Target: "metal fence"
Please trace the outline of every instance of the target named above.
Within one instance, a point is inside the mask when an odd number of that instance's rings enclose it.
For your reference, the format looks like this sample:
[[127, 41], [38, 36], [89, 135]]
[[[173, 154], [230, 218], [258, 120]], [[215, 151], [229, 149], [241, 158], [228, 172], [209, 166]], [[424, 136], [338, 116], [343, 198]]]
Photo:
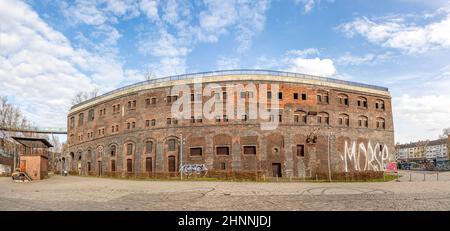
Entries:
[[180, 80], [211, 77], [217, 76], [230, 75], [268, 75], [273, 76], [292, 77], [299, 78], [307, 80], [316, 80], [328, 82], [348, 85], [368, 88], [378, 90], [384, 91], [388, 91], [388, 88], [373, 85], [342, 80], [330, 78], [311, 75], [297, 73], [278, 71], [264, 70], [240, 69], [238, 70], [224, 70], [218, 71], [202, 72], [190, 74], [184, 74], [165, 77], [148, 80], [122, 87], [104, 94], [85, 101], [75, 105], [70, 108], [73, 109], [98, 99], [107, 96], [129, 89], [140, 86], [157, 83]]

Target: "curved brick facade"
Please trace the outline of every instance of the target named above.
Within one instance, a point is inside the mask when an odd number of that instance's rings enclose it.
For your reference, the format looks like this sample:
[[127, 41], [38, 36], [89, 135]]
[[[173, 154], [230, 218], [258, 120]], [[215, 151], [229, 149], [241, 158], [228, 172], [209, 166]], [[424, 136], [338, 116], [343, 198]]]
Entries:
[[[113, 171], [121, 173], [165, 172], [178, 171], [180, 155], [180, 135], [187, 139], [183, 147], [183, 164], [205, 164], [208, 169], [238, 171], [242, 170], [249, 171], [261, 170], [268, 176], [278, 175], [285, 176], [311, 176], [316, 173], [328, 172], [330, 166], [332, 172], [371, 170], [382, 170], [394, 157], [394, 139], [391, 100], [388, 90], [384, 88], [297, 74], [278, 72], [239, 71], [233, 72], [229, 71], [178, 76], [136, 84], [106, 94], [84, 103], [73, 106], [68, 115], [68, 132], [69, 154], [66, 158], [66, 169], [74, 171], [80, 170], [81, 174], [100, 174]], [[184, 119], [174, 120], [171, 112], [172, 104], [181, 97], [171, 93], [172, 87], [183, 84], [191, 87], [201, 79], [204, 86], [209, 83], [215, 83], [221, 86], [240, 84], [244, 87], [251, 83], [256, 86], [256, 93], [236, 93], [235, 100], [241, 96], [249, 105], [250, 98], [259, 97], [261, 86], [265, 85], [271, 93], [262, 92], [265, 97], [279, 97], [278, 92], [272, 92], [272, 86], [277, 85], [282, 95], [280, 102], [280, 122], [275, 130], [262, 130], [259, 126], [261, 119], [250, 119], [243, 121], [242, 117], [226, 120], [222, 117], [210, 120], [204, 118]], [[201, 100], [194, 94], [192, 104], [205, 104], [212, 96], [202, 96]], [[231, 99], [231, 92], [227, 91], [227, 98]], [[218, 99], [223, 97], [221, 93]]]

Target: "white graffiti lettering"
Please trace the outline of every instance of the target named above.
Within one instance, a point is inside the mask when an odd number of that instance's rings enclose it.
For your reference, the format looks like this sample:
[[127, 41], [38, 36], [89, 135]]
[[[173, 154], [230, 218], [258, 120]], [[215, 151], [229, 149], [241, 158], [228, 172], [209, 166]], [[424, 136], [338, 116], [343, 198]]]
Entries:
[[[349, 145], [347, 139], [344, 144], [344, 151], [341, 156], [341, 160], [344, 161], [344, 171], [349, 173], [350, 169], [357, 171], [364, 171], [369, 170], [378, 171], [382, 171], [386, 169], [386, 164], [389, 160], [389, 153], [387, 145], [381, 145], [377, 143], [373, 146], [370, 141], [365, 146], [365, 143], [361, 142], [358, 145], [355, 140]], [[364, 168], [361, 168], [361, 158], [364, 158]], [[358, 148], [356, 151], [356, 146]]]
[[185, 164], [180, 167], [180, 172], [185, 175], [189, 175], [189, 176], [195, 173], [196, 174], [198, 175], [204, 173], [202, 172], [206, 172], [208, 170], [205, 165], [206, 164]]

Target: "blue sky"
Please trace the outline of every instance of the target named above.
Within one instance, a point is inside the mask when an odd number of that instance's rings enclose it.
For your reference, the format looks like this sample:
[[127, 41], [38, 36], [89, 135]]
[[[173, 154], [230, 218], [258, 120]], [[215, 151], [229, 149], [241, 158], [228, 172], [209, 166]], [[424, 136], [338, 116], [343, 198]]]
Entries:
[[69, 1], [31, 0], [25, 1], [1, 0], [0, 8], [0, 94], [6, 95], [23, 109], [26, 115], [38, 126], [65, 126], [67, 112], [73, 96], [77, 91], [98, 88], [102, 93], [143, 79], [146, 73], [151, 73], [153, 77], [212, 70], [238, 68], [254, 68], [293, 71], [390, 87], [393, 100], [396, 141], [405, 142], [412, 140], [437, 138], [443, 128], [450, 127], [450, 21], [450, 1], [438, 0], [429, 1], [409, 0], [366, 1], [360, 0], [206, 0], [202, 1], [112, 0]]

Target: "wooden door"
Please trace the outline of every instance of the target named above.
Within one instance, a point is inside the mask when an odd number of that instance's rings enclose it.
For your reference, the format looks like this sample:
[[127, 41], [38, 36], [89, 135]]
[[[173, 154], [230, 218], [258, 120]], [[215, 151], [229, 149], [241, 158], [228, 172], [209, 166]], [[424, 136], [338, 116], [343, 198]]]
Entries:
[[282, 177], [281, 166], [281, 164], [279, 163], [273, 163], [272, 166], [273, 176], [276, 177]]
[[113, 172], [117, 171], [116, 170], [115, 160], [111, 160], [111, 171]]
[[149, 157], [147, 159], [146, 157], [145, 168], [146, 166], [146, 171], [148, 172], [152, 172], [152, 159], [153, 158]]
[[133, 169], [132, 171], [132, 159], [127, 159], [127, 171], [128, 173], [132, 173]]
[[175, 156], [169, 156], [168, 162], [169, 172], [175, 172]]
[[100, 161], [98, 161], [98, 175], [101, 176], [102, 174], [102, 162]]
[[20, 160], [20, 171], [22, 172], [26, 172], [26, 160]]

